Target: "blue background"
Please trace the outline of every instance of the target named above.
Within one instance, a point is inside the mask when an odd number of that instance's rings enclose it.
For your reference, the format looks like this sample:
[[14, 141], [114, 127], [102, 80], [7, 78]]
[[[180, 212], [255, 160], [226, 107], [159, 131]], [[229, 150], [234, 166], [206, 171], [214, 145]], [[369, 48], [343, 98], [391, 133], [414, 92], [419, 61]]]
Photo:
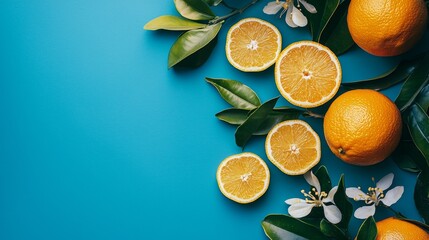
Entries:
[[[255, 90], [263, 101], [279, 95], [273, 80], [273, 67], [262, 73], [244, 73], [235, 69], [227, 62], [224, 51], [225, 36], [228, 28], [240, 19], [246, 17], [259, 17], [275, 24], [283, 33], [283, 47], [297, 40], [310, 39], [307, 29], [290, 29], [279, 17], [263, 15], [262, 10], [267, 1], [261, 1], [240, 16], [229, 19], [221, 30], [218, 43], [207, 63], [197, 70], [189, 71], [167, 70], [168, 50], [180, 33], [143, 31], [142, 26], [155, 17], [166, 14], [177, 15], [172, 1], [99, 1], [1, 0], [0, 8], [0, 239], [262, 239], [266, 238], [260, 225], [261, 220], [269, 213], [288, 213], [284, 199], [300, 196], [300, 190], [307, 187], [303, 178], [284, 175], [268, 161], [264, 152], [264, 137], [251, 139], [245, 150], [256, 153], [266, 160], [271, 172], [271, 184], [265, 195], [253, 204], [240, 205], [225, 198], [218, 189], [215, 174], [218, 164], [227, 156], [242, 152], [234, 143], [234, 128], [216, 119], [214, 114], [228, 107], [213, 87], [204, 81], [205, 76], [235, 79], [243, 82]], [[395, 173], [394, 185], [406, 186], [402, 199], [394, 207], [413, 219], [420, 219], [414, 205], [412, 196], [416, 175], [399, 170], [391, 159], [372, 167], [359, 167], [348, 165], [335, 158], [322, 140], [323, 150], [321, 164], [328, 166], [333, 182], [337, 182], [341, 174], [345, 173], [347, 186], [371, 186], [371, 177], [378, 179], [391, 172]], [[379, 75], [398, 63], [401, 57], [389, 58], [374, 57], [355, 47], [351, 51], [339, 57], [343, 70], [343, 81], [354, 81]], [[322, 121], [313, 119], [304, 119], [310, 123], [323, 139]], [[375, 218], [380, 219], [390, 215], [386, 209], [379, 209]], [[383, 92], [393, 99], [397, 96], [399, 87]], [[355, 234], [360, 220], [352, 219], [351, 234]], [[429, 40], [427, 33], [419, 46], [427, 48]], [[221, 15], [226, 12], [221, 6], [214, 10]], [[284, 99], [280, 99], [277, 106], [289, 105]], [[241, 5], [240, 1], [231, 1], [231, 5]]]

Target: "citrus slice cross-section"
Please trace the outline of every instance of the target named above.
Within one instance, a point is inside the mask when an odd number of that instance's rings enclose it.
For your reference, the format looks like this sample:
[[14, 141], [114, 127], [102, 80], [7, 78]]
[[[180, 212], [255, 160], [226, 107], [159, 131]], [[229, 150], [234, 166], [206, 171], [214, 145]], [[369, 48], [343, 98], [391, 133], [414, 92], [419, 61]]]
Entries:
[[300, 175], [305, 173], [313, 167], [320, 161], [321, 155], [321, 146], [320, 139], [316, 132], [305, 122], [301, 120], [289, 120], [280, 123], [273, 127], [271, 131], [268, 133], [265, 145], [266, 152], [268, 159], [284, 173], [290, 175]]
[[270, 179], [270, 175], [269, 170], [265, 162], [258, 156], [252, 153], [242, 153], [234, 155], [228, 157], [221, 162], [218, 168], [216, 178], [221, 192], [228, 198], [236, 202], [244, 204], [252, 202], [256, 200], [264, 194], [268, 188]]
[[281, 52], [275, 66], [275, 79], [277, 87], [284, 98], [294, 105], [307, 108], [317, 107], [329, 101], [337, 92], [340, 86], [342, 75], [340, 63], [335, 54], [328, 48], [318, 43], [311, 41], [300, 41], [291, 44]]
[[282, 39], [279, 30], [273, 25], [260, 19], [254, 18], [245, 18], [240, 21], [231, 27], [227, 33], [226, 46], [226, 55], [229, 62], [236, 68], [245, 72], [257, 72], [262, 71], [273, 65], [276, 61], [281, 51]]

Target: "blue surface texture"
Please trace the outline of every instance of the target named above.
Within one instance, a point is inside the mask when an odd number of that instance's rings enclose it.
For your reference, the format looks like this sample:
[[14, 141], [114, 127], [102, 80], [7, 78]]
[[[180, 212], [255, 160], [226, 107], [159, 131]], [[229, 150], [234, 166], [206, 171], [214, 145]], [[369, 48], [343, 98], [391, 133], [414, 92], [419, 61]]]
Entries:
[[[281, 18], [262, 14], [262, 8], [268, 1], [260, 1], [246, 12], [225, 22], [212, 56], [202, 67], [192, 71], [167, 69], [168, 50], [178, 36], [179, 32], [145, 31], [142, 26], [153, 18], [162, 15], [177, 15], [173, 1], [105, 1], [1, 0], [0, 8], [0, 239], [8, 240], [31, 239], [266, 239], [260, 223], [268, 213], [288, 213], [284, 200], [293, 197], [301, 197], [300, 190], [308, 187], [302, 177], [286, 176], [267, 160], [264, 150], [264, 137], [258, 137], [251, 140], [244, 150], [256, 153], [266, 160], [271, 172], [271, 184], [265, 195], [253, 204], [240, 205], [225, 198], [219, 191], [215, 176], [218, 164], [227, 156], [241, 152], [234, 142], [234, 128], [216, 119], [214, 114], [228, 107], [212, 86], [205, 82], [204, 77], [227, 78], [241, 81], [255, 90], [263, 101], [280, 95], [274, 84], [273, 67], [261, 73], [243, 73], [233, 68], [226, 60], [224, 47], [227, 29], [243, 17], [257, 17], [270, 21], [279, 28], [283, 36], [283, 48], [292, 42], [311, 38], [306, 29], [290, 29]], [[403, 185], [406, 192], [394, 208], [405, 213], [409, 218], [420, 219], [413, 202], [413, 191], [416, 175], [399, 170], [391, 159], [372, 167], [358, 167], [345, 164], [333, 155], [322, 140], [322, 159], [320, 165], [326, 165], [335, 183], [344, 172], [347, 186], [371, 186], [371, 177], [378, 179], [391, 172], [395, 173], [394, 185]], [[355, 47], [351, 51], [339, 57], [343, 70], [343, 81], [347, 82], [376, 76], [392, 68], [402, 57], [386, 58], [374, 57]], [[319, 134], [323, 140], [322, 122], [316, 119], [306, 119]], [[400, 88], [396, 87], [383, 92], [393, 100]], [[428, 46], [429, 40], [427, 33], [414, 52]], [[381, 219], [392, 214], [384, 209], [377, 212], [376, 219]], [[356, 233], [360, 220], [352, 219], [351, 234]], [[276, 106], [290, 106], [282, 97]], [[219, 14], [227, 13], [223, 7], [216, 7], [215, 12]], [[242, 1], [231, 1], [232, 5], [241, 6]]]

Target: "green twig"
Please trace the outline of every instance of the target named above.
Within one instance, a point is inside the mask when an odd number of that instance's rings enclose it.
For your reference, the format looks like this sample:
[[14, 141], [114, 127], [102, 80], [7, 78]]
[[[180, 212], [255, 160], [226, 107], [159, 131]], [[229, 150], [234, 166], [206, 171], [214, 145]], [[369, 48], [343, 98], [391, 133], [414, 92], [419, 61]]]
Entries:
[[324, 115], [318, 114], [313, 112], [309, 110], [308, 110], [306, 111], [305, 111], [303, 115], [306, 116], [316, 118], [323, 119], [324, 117]]
[[403, 214], [399, 212], [394, 210], [391, 206], [386, 206], [386, 205], [382, 203], [379, 205], [381, 205], [386, 208], [388, 209], [395, 214], [395, 217], [404, 218], [406, 218]]
[[253, 0], [247, 4], [243, 7], [239, 9], [237, 9], [226, 15], [225, 16], [217, 17], [210, 21], [209, 22], [208, 24], [211, 25], [216, 24], [225, 20], [235, 15], [243, 13], [246, 10], [251, 6], [255, 4], [255, 3], [259, 1], [260, 0]]

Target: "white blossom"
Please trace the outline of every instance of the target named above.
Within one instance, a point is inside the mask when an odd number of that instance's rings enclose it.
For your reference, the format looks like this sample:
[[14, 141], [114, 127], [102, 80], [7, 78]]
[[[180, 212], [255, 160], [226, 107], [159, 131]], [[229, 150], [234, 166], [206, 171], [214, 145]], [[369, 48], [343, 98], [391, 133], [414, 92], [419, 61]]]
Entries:
[[398, 201], [401, 197], [404, 191], [404, 186], [397, 186], [384, 193], [392, 184], [394, 176], [394, 174], [390, 173], [377, 182], [375, 187], [369, 187], [367, 193], [364, 193], [359, 187], [357, 188], [352, 187], [346, 189], [346, 195], [350, 198], [352, 198], [356, 201], [364, 201], [368, 206], [364, 206], [359, 208], [355, 210], [354, 216], [359, 219], [365, 219], [369, 217], [374, 215], [376, 210], [376, 206], [382, 205], [389, 207]]
[[314, 174], [310, 171], [303, 176], [309, 185], [313, 186], [312, 191], [306, 192], [303, 189], [301, 192], [305, 197], [305, 199], [293, 198], [286, 200], [285, 203], [289, 205], [288, 211], [291, 216], [295, 218], [301, 218], [307, 216], [311, 211], [315, 207], [323, 207], [324, 213], [325, 218], [331, 223], [336, 224], [340, 222], [342, 218], [341, 212], [335, 204], [334, 200], [334, 196], [337, 190], [337, 187], [333, 187], [328, 194], [321, 190], [320, 182]]
[[289, 26], [294, 28], [297, 27], [303, 27], [307, 25], [308, 21], [304, 14], [301, 11], [301, 4], [309, 13], [317, 13], [316, 8], [305, 0], [297, 0], [297, 6], [294, 6], [294, 0], [290, 0], [282, 1], [277, 0], [268, 3], [263, 9], [263, 12], [267, 14], [272, 15], [277, 14], [281, 9], [280, 18], [286, 13], [285, 21]]

